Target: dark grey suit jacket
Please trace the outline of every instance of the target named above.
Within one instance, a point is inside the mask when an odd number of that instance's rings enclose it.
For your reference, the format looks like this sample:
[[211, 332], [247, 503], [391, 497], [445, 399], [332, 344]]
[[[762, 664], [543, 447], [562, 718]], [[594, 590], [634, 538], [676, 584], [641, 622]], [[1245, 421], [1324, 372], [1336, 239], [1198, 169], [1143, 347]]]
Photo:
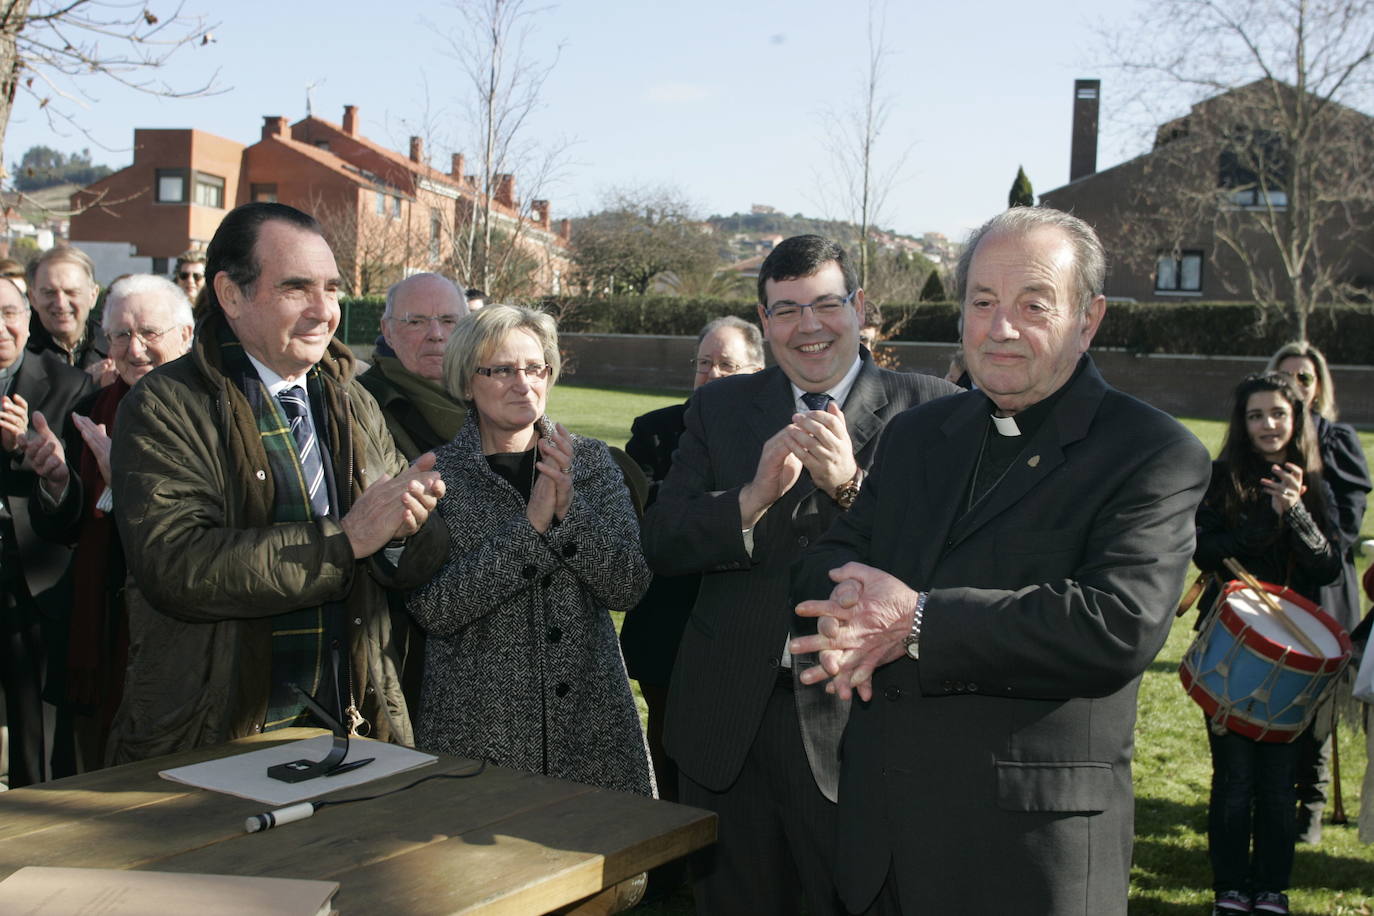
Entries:
[[[56, 584], [65, 572], [72, 556], [70, 548], [46, 541], [36, 535], [30, 518], [29, 499], [36, 498], [37, 476], [32, 472], [21, 468], [22, 453], [4, 454], [0, 467], [0, 496], [12, 516], [12, 523], [0, 520], [0, 537], [13, 538], [15, 542], [7, 548], [18, 551], [23, 575], [30, 595], [43, 604], [43, 595]], [[31, 429], [33, 413], [41, 411], [52, 428], [60, 434], [76, 402], [94, 390], [94, 383], [87, 373], [70, 365], [50, 352], [37, 352], [27, 350], [9, 394], [22, 396], [28, 404]]]
[[826, 572], [853, 559], [889, 571], [917, 590], [929, 590], [918, 661], [902, 658], [877, 671], [872, 701], [854, 704], [843, 746], [837, 887], [850, 910], [864, 910], [894, 867], [903, 913], [1000, 913], [1013, 898], [1016, 911], [1049, 915], [1125, 913], [1133, 832], [1131, 761], [1138, 681], [1166, 638], [1194, 545], [1194, 513], [1209, 480], [1209, 459], [1201, 443], [1169, 416], [1106, 386], [1089, 359], [999, 484], [970, 513], [961, 513], [991, 404], [978, 390], [910, 411], [890, 424], [860, 499], [797, 565], [794, 598], [825, 597], [832, 587]]
[[[642, 524], [644, 552], [656, 574], [703, 573], [701, 588], [680, 645], [670, 689], [664, 737], [665, 748], [689, 778], [714, 791], [724, 791], [737, 778], [776, 681], [781, 654], [795, 618], [788, 598], [790, 565], [803, 549], [821, 536], [840, 511], [828, 494], [817, 491], [805, 470], [793, 488], [771, 507], [754, 529], [752, 557], [743, 544], [738, 491], [753, 479], [764, 442], [790, 422], [796, 409], [790, 383], [780, 368], [719, 379], [697, 390], [688, 405], [683, 433], [670, 471]], [[938, 378], [880, 370], [867, 355], [843, 409], [859, 465], [872, 465], [878, 436], [887, 421], [907, 407], [959, 390]], [[834, 800], [838, 776], [838, 742], [848, 707], [820, 688], [797, 685], [795, 691], [803, 737], [814, 777], [825, 796]], [[798, 657], [793, 672], [815, 663], [814, 657]]]

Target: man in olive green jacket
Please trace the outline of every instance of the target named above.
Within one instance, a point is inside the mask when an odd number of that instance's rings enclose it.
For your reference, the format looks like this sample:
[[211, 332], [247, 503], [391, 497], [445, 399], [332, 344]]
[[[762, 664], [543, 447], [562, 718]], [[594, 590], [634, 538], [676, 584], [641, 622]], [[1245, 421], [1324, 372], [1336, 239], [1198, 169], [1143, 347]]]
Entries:
[[425, 523], [443, 488], [427, 455], [408, 470], [374, 402], [353, 377], [354, 361], [347, 348], [331, 339], [339, 321], [337, 265], [313, 218], [292, 208], [255, 202], [227, 215], [208, 248], [206, 305], [191, 353], [148, 374], [122, 402], [112, 436], [113, 503], [129, 565], [130, 652], [124, 698], [111, 729], [109, 762], [120, 763], [233, 739], [282, 725], [310, 723], [288, 686], [296, 683], [343, 717], [356, 732], [408, 744], [414, 742], [391, 637], [384, 586], [411, 587], [425, 580], [445, 559], [447, 536], [439, 519]]
[[462, 290], [443, 275], [422, 272], [398, 282], [387, 291], [385, 311], [381, 319], [381, 334], [369, 368], [358, 380], [378, 402], [397, 446], [410, 460], [451, 440], [462, 426], [467, 411], [459, 400], [446, 392], [443, 382], [443, 357], [448, 338], [468, 309]]

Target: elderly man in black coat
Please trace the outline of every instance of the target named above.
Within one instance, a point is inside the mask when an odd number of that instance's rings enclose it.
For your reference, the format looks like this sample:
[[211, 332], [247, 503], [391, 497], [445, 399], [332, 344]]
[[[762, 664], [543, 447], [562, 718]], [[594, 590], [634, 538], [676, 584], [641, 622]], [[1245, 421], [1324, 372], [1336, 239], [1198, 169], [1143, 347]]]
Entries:
[[914, 409], [890, 423], [859, 500], [793, 569], [798, 613], [819, 618], [819, 633], [793, 641], [792, 652], [819, 652], [822, 664], [801, 676], [806, 683], [832, 676], [839, 696], [857, 692], [842, 750], [837, 882], [848, 909], [882, 914], [1023, 912], [1051, 916], [1126, 914], [1133, 831], [1131, 764], [1137, 691], [1144, 670], [1162, 646], [1193, 550], [1195, 510], [1209, 479], [1209, 460], [1201, 443], [1170, 417], [1106, 385], [1086, 353], [1104, 312], [1105, 257], [1093, 230], [1077, 218], [1044, 208], [1016, 208], [994, 218], [973, 236], [958, 267], [965, 358], [977, 390]]
[[69, 583], [62, 578], [71, 559], [71, 549], [44, 541], [35, 534], [30, 517], [30, 498], [36, 498], [37, 477], [23, 462], [23, 453], [33, 414], [40, 412], [55, 424], [63, 422], [75, 403], [94, 388], [92, 378], [52, 353], [26, 350], [29, 334], [30, 308], [26, 298], [13, 281], [0, 279], [0, 436], [0, 574], [0, 685], [3, 689], [9, 734], [8, 786], [15, 788], [52, 778], [51, 751], [45, 744], [42, 695], [46, 665], [45, 632], [56, 633], [64, 624], [70, 604]]

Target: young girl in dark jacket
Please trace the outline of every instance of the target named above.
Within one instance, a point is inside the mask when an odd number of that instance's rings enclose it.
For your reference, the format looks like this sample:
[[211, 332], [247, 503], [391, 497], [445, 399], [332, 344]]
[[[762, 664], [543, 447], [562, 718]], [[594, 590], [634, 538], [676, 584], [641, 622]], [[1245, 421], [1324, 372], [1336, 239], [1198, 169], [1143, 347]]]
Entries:
[[[1212, 481], [1197, 514], [1198, 536], [1194, 561], [1201, 571], [1231, 577], [1223, 561], [1233, 557], [1259, 580], [1290, 588], [1316, 603], [1321, 588], [1341, 575], [1341, 560], [1335, 544], [1329, 502], [1308, 411], [1286, 376], [1274, 372], [1246, 377], [1236, 389], [1226, 440], [1213, 466]], [[1208, 727], [1213, 769], [1207, 833], [1216, 895], [1213, 916], [1232, 916], [1236, 913], [1288, 913], [1287, 889], [1293, 861], [1296, 835], [1294, 782], [1298, 745], [1257, 741], [1223, 729], [1220, 734]]]

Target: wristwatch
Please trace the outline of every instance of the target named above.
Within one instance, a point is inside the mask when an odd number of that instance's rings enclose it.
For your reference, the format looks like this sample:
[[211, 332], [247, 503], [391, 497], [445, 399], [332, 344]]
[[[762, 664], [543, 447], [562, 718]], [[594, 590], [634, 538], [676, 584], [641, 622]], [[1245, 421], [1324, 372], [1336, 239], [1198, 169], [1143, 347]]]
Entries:
[[914, 609], [911, 629], [908, 635], [903, 638], [904, 651], [908, 657], [914, 660], [919, 659], [919, 644], [924, 610], [930, 593], [923, 591], [918, 593], [916, 605]]
[[846, 511], [850, 509], [859, 495], [863, 477], [863, 468], [857, 468], [853, 478], [837, 486], [833, 499], [842, 510]]

